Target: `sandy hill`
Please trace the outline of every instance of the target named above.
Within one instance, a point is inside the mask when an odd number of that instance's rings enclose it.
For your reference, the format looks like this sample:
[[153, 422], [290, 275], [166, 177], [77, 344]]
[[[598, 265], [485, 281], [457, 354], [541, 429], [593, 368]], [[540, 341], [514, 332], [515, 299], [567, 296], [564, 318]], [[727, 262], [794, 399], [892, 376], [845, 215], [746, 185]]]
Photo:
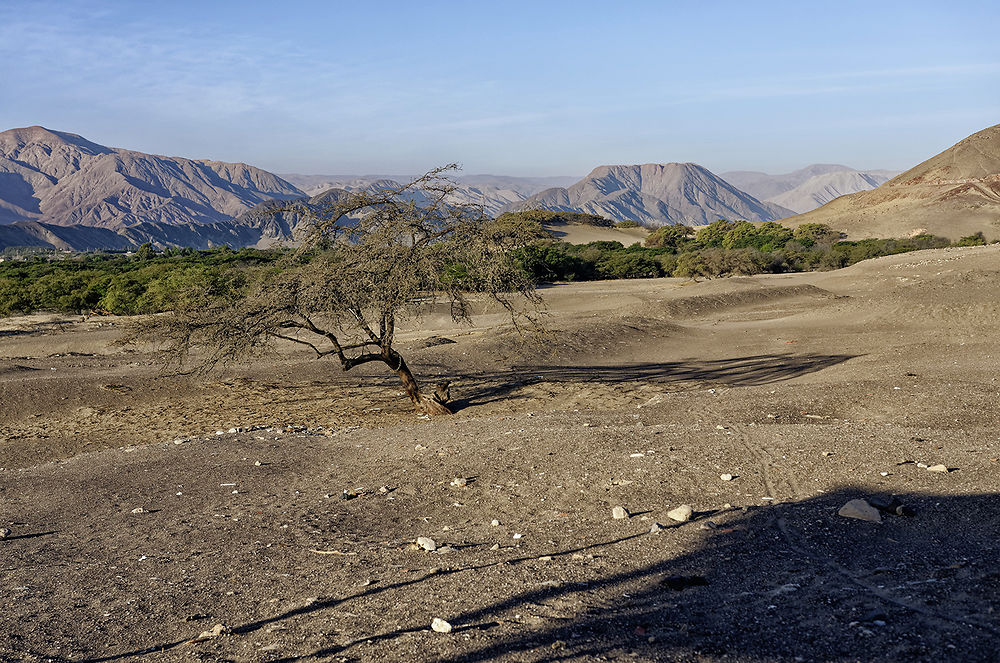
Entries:
[[273, 174], [245, 164], [161, 156], [99, 145], [77, 135], [34, 126], [0, 132], [0, 223], [34, 221], [55, 225], [81, 225], [115, 229], [146, 222], [171, 224], [212, 223], [228, 220], [267, 199], [285, 199], [301, 195], [298, 189]]
[[846, 232], [852, 237], [881, 237], [904, 236], [925, 232], [948, 237], [953, 239], [981, 231], [989, 238], [1000, 238], [1000, 124], [967, 137], [950, 148], [895, 177], [876, 189], [838, 198], [818, 209], [785, 221], [791, 225], [812, 222], [824, 223]]
[[703, 225], [719, 218], [770, 221], [793, 215], [791, 211], [775, 204], [765, 203], [738, 189], [703, 167], [692, 163], [599, 166], [583, 179], [567, 188], [552, 188], [534, 195], [512, 209], [537, 207], [558, 211], [579, 211], [603, 216], [616, 220], [634, 220], [651, 227], [669, 224]]

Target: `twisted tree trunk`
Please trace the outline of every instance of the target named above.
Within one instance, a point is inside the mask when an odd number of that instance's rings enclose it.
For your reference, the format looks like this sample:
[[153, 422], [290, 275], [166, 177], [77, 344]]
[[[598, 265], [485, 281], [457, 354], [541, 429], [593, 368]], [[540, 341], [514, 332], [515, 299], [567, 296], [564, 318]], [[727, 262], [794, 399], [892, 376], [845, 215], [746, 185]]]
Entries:
[[396, 372], [403, 384], [405, 391], [417, 409], [429, 415], [445, 415], [452, 414], [451, 410], [445, 406], [449, 392], [447, 383], [441, 383], [435, 391], [434, 395], [430, 396], [421, 393], [417, 382], [404, 360], [397, 352], [389, 350], [391, 354], [386, 358], [385, 363]]

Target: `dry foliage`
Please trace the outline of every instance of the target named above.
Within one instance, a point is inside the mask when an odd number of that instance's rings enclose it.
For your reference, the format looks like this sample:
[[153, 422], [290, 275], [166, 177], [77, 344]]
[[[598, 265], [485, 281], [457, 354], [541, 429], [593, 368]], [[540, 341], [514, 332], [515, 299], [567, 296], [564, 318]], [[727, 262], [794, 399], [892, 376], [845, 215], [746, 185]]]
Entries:
[[310, 222], [298, 248], [274, 267], [235, 271], [188, 295], [173, 313], [143, 320], [134, 327], [127, 339], [159, 339], [179, 362], [189, 358], [197, 346], [199, 367], [212, 367], [268, 353], [279, 338], [312, 348], [318, 358], [334, 357], [345, 371], [364, 363], [383, 362], [398, 375], [416, 408], [434, 414], [446, 414], [447, 387], [440, 385], [433, 395], [423, 395], [403, 358], [393, 347], [397, 323], [405, 316], [417, 316], [434, 304], [446, 301], [455, 320], [470, 320], [469, 295], [487, 296], [508, 310], [512, 324], [521, 329], [536, 327], [539, 302], [532, 280], [513, 260], [510, 251], [541, 237], [541, 225], [528, 220], [488, 218], [481, 207], [449, 202], [455, 185], [444, 175], [453, 165], [435, 170], [397, 189], [357, 191], [305, 210]]

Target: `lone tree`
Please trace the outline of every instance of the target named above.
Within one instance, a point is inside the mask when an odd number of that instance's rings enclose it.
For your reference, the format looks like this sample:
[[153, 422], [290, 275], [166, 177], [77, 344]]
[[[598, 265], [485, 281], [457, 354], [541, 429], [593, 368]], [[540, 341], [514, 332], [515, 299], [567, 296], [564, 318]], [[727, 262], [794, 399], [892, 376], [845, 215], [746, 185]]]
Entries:
[[234, 271], [185, 295], [172, 313], [143, 320], [127, 336], [127, 340], [158, 338], [175, 358], [183, 362], [199, 347], [198, 366], [208, 368], [266, 354], [279, 339], [310, 347], [318, 358], [334, 357], [344, 371], [372, 362], [381, 362], [398, 375], [415, 408], [429, 414], [449, 414], [447, 385], [440, 386], [433, 395], [424, 393], [401, 354], [394, 347], [397, 325], [403, 317], [418, 317], [431, 306], [445, 301], [455, 321], [470, 321], [470, 294], [490, 298], [505, 308], [516, 327], [535, 323], [539, 301], [533, 282], [513, 258], [512, 251], [543, 236], [539, 223], [517, 219], [493, 220], [479, 206], [457, 203], [452, 195], [456, 186], [444, 173], [457, 167], [452, 163], [395, 189], [370, 190], [329, 197], [330, 202], [314, 207], [295, 206], [294, 211], [308, 218], [300, 246], [274, 265], [250, 271]]

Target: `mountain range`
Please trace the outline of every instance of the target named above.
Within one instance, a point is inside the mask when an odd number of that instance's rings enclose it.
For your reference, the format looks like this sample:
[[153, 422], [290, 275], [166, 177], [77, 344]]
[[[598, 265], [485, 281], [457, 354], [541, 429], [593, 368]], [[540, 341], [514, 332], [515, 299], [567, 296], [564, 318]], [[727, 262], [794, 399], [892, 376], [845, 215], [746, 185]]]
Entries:
[[[246, 164], [161, 156], [99, 145], [75, 134], [32, 127], [0, 132], [0, 247], [37, 246], [82, 250], [131, 248], [148, 241], [159, 247], [264, 246], [291, 239], [304, 218], [303, 209], [361, 189], [395, 186], [409, 177], [293, 175], [281, 177]], [[583, 178], [526, 178], [486, 175], [458, 176], [451, 201], [481, 204], [488, 214], [531, 208], [588, 212], [619, 220], [631, 219], [650, 227], [667, 223], [704, 224], [719, 218], [763, 221], [783, 219], [790, 226], [815, 220], [857, 236], [892, 236], [927, 231], [951, 237], [1000, 226], [1000, 125], [980, 132], [890, 181], [891, 171], [860, 171], [841, 165], [819, 164], [779, 176], [745, 170], [717, 175], [694, 162], [600, 166]]]
[[513, 210], [537, 207], [557, 211], [580, 211], [619, 220], [633, 220], [650, 227], [668, 224], [703, 225], [721, 218], [757, 221], [771, 221], [794, 215], [793, 211], [771, 203], [763, 203], [702, 167], [692, 163], [599, 166], [580, 181], [568, 187], [547, 189], [507, 208]]
[[833, 164], [814, 164], [789, 173], [774, 175], [753, 171], [731, 171], [722, 173], [721, 177], [735, 186], [763, 201], [777, 204], [799, 213], [808, 212], [840, 196], [874, 188], [887, 181], [899, 172], [886, 170], [857, 170], [848, 166]]
[[78, 225], [118, 229], [145, 222], [208, 224], [228, 220], [265, 200], [295, 198], [303, 194], [293, 185], [266, 171], [244, 164], [160, 156], [99, 145], [74, 134], [35, 127], [0, 132], [0, 222], [33, 221], [53, 225]]

